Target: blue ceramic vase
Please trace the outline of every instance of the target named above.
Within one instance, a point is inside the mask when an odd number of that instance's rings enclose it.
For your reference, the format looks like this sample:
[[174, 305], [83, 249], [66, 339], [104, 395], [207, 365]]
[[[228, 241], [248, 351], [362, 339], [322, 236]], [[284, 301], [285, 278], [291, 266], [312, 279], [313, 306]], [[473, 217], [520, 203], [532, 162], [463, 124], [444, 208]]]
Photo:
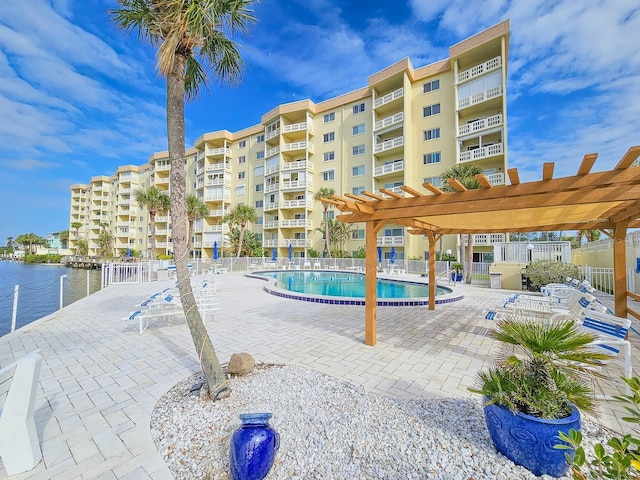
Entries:
[[269, 419], [273, 417], [271, 413], [250, 413], [248, 414], [240, 414], [241, 426], [232, 433], [230, 448], [230, 471], [232, 480], [260, 480], [266, 477], [273, 464], [276, 452], [280, 444], [280, 436], [269, 424]]

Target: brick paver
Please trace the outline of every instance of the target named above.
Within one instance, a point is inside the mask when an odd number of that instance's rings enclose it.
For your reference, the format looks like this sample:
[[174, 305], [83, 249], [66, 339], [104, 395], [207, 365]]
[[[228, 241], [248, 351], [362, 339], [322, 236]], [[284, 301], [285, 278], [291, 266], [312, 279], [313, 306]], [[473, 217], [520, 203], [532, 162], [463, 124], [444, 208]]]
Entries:
[[[0, 366], [40, 347], [44, 356], [36, 404], [36, 420], [44, 458], [32, 471], [11, 479], [79, 478], [86, 479], [170, 479], [171, 474], [154, 447], [149, 430], [150, 415], [158, 399], [177, 382], [199, 370], [195, 349], [184, 321], [173, 319], [154, 321], [142, 336], [137, 333], [137, 323], [121, 320], [145, 297], [168, 286], [168, 281], [151, 284], [112, 286], [0, 339]], [[378, 342], [375, 347], [364, 346], [364, 307], [323, 305], [279, 298], [262, 292], [264, 281], [246, 278], [240, 273], [231, 273], [219, 277], [225, 282], [218, 296], [221, 310], [207, 316], [206, 323], [220, 360], [226, 363], [233, 352], [250, 352], [259, 362], [294, 364], [307, 367], [361, 385], [372, 392], [403, 398], [467, 397], [477, 371], [491, 361], [494, 343], [487, 335], [494, 323], [482, 319], [481, 311], [498, 306], [509, 292], [465, 285], [454, 287], [466, 295], [462, 301], [436, 306], [435, 312], [423, 307], [379, 307], [377, 312]], [[623, 410], [613, 402], [602, 402], [596, 416], [599, 421], [618, 430], [627, 431], [629, 426], [619, 420]], [[633, 346], [634, 368], [638, 365], [638, 349]], [[0, 478], [7, 477], [0, 463]]]

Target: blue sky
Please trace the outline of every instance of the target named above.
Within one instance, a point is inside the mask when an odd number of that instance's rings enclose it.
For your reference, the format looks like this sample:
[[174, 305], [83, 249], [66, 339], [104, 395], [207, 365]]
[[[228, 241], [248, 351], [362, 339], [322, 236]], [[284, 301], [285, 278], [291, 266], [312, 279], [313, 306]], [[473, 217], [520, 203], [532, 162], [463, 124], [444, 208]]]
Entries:
[[[186, 145], [205, 132], [226, 129], [233, 131], [259, 123], [262, 115], [279, 104], [307, 98], [317, 102], [365, 86], [369, 75], [407, 56], [418, 67], [448, 57], [448, 47], [507, 18], [511, 20], [508, 80], [509, 166], [518, 168], [523, 181], [540, 180], [543, 161], [556, 161], [555, 176], [574, 175], [584, 153], [600, 152], [594, 171], [610, 169], [631, 145], [640, 145], [640, 7], [637, 0], [537, 0], [469, 2], [465, 0], [265, 0], [255, 6], [260, 22], [251, 38], [242, 41], [248, 66], [241, 86], [234, 89], [213, 85], [209, 93], [187, 107]], [[4, 0], [0, 9], [0, 166], [0, 246], [7, 237], [32, 232], [42, 235], [68, 228], [70, 184], [88, 182], [92, 176], [113, 174], [118, 165], [146, 163], [151, 153], [166, 149], [164, 82], [155, 75], [154, 52], [114, 31], [105, 12], [116, 5], [113, 0]]]

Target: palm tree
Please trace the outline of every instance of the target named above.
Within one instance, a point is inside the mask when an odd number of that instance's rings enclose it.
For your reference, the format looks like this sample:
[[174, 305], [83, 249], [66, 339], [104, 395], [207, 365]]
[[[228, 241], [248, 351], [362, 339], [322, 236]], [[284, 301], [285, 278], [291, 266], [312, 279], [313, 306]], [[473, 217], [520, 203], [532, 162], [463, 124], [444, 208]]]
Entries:
[[249, 222], [257, 223], [258, 217], [255, 208], [244, 204], [238, 204], [224, 217], [222, 221], [234, 225], [238, 225], [240, 228], [238, 246], [237, 257], [240, 257], [241, 253], [244, 234], [246, 227]]
[[104, 223], [100, 223], [101, 231], [98, 238], [98, 256], [107, 256], [113, 252], [113, 235], [107, 230], [108, 224]]
[[[463, 163], [455, 165], [441, 174], [442, 185], [442, 189], [446, 191], [454, 191], [453, 187], [450, 186], [447, 181], [450, 178], [456, 178], [467, 190], [480, 189], [481, 186], [475, 176], [483, 173], [482, 169], [476, 165]], [[467, 240], [466, 257], [465, 261], [467, 268], [465, 282], [470, 285], [472, 278], [473, 243], [473, 234], [467, 234]]]
[[139, 39], [158, 47], [157, 69], [167, 82], [167, 120], [168, 150], [171, 164], [170, 175], [172, 234], [179, 290], [187, 321], [211, 395], [215, 398], [224, 389], [225, 376], [196, 305], [191, 287], [187, 265], [186, 214], [185, 132], [184, 107], [185, 97], [195, 98], [208, 80], [207, 70], [212, 70], [215, 77], [223, 83], [235, 83], [239, 81], [244, 64], [237, 44], [226, 36], [238, 33], [246, 34], [257, 20], [252, 11], [253, 0], [117, 0], [123, 8], [109, 11], [117, 27], [127, 34], [137, 31]]
[[78, 253], [79, 229], [84, 225], [80, 222], [72, 222], [70, 226], [75, 230], [75, 250], [76, 256], [79, 252]]
[[587, 241], [587, 243], [599, 240], [601, 233], [599, 230], [578, 230], [576, 233], [577, 245], [580, 246], [582, 238], [584, 236]]
[[61, 246], [64, 250], [68, 247], [69, 235], [69, 230], [62, 230], [64, 231], [60, 232], [59, 237], [61, 242]]
[[329, 198], [336, 193], [333, 188], [323, 187], [317, 191], [314, 195], [314, 200], [321, 202], [323, 207], [323, 220], [325, 228], [324, 236], [325, 242], [323, 254], [326, 258], [330, 251], [329, 227], [328, 218], [328, 210], [331, 204], [325, 201], [322, 201], [323, 198]]
[[137, 202], [140, 207], [146, 207], [149, 213], [150, 220], [151, 242], [151, 259], [153, 260], [157, 259], [156, 248], [155, 220], [156, 214], [160, 211], [168, 211], [170, 207], [170, 199], [166, 192], [159, 190], [156, 186], [152, 186], [147, 189], [141, 188], [136, 189], [134, 193]]
[[186, 206], [188, 222], [189, 222], [187, 252], [191, 252], [191, 240], [193, 233], [193, 226], [195, 221], [209, 216], [210, 210], [206, 204], [201, 201], [194, 194], [189, 194], [186, 198]]
[[6, 245], [7, 249], [7, 253], [13, 253], [14, 249], [14, 243], [13, 238], [14, 237], [11, 236], [7, 237]]

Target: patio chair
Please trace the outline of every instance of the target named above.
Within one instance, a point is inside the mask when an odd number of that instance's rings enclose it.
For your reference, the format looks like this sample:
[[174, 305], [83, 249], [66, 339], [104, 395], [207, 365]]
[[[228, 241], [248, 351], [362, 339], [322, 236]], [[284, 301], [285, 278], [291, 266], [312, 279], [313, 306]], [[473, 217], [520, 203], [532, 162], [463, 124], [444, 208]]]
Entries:
[[321, 263], [319, 261], [315, 261], [314, 264], [314, 269], [321, 269]]
[[541, 287], [540, 291], [546, 295], [548, 290], [551, 290], [558, 287], [576, 287], [579, 283], [579, 281], [570, 277], [566, 277], [563, 283], [550, 283], [542, 287]]

